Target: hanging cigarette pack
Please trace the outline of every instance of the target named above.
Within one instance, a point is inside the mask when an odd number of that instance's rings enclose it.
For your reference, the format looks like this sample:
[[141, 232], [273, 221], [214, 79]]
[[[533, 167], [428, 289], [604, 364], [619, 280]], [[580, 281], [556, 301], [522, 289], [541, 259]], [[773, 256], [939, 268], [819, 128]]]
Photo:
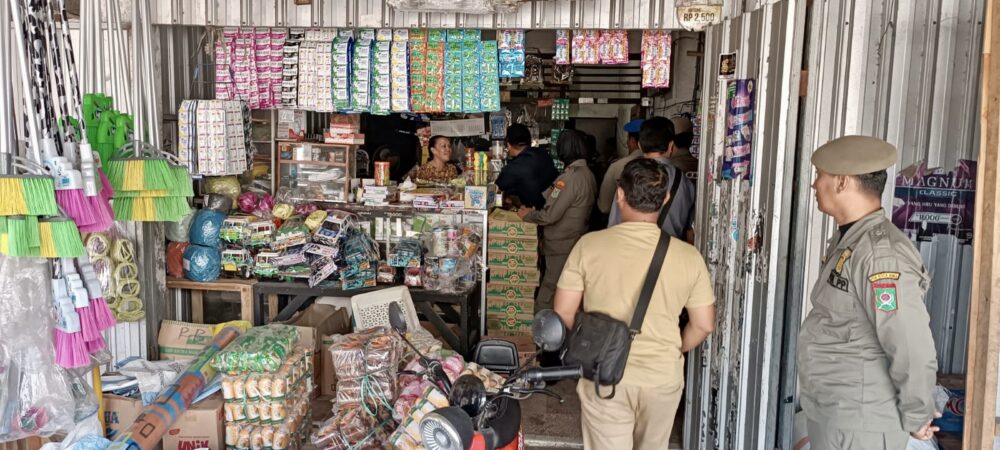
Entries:
[[[373, 56], [372, 79], [371, 89], [372, 101], [371, 113], [379, 115], [387, 115], [391, 110], [391, 93], [393, 78], [392, 76], [390, 56], [392, 41], [378, 41], [374, 43]], [[391, 39], [391, 32], [389, 36]]]
[[425, 70], [424, 97], [425, 103], [425, 110], [428, 112], [443, 112], [445, 99], [445, 68], [446, 64], [445, 53], [445, 42], [441, 40], [429, 40], [427, 44]]
[[480, 65], [481, 43], [479, 40], [474, 41], [468, 40], [463, 42], [462, 61], [462, 112], [469, 113], [476, 113], [481, 111], [480, 99], [481, 95], [480, 80]]
[[409, 54], [408, 41], [396, 40], [391, 43], [390, 57], [391, 75], [392, 73], [390, 90], [391, 96], [391, 108], [393, 112], [406, 112], [411, 110], [410, 99], [410, 86], [408, 58]]
[[354, 42], [353, 38], [341, 36], [333, 40], [332, 49], [332, 84], [332, 94], [333, 110], [345, 112], [351, 109], [352, 101], [351, 97], [352, 89], [352, 57], [352, 53]]
[[464, 42], [456, 42], [450, 41], [445, 43], [444, 92], [444, 112], [456, 113], [463, 111], [463, 99], [462, 72], [463, 68]]
[[427, 89], [425, 84], [427, 71], [426, 67], [427, 61], [428, 44], [424, 34], [418, 34], [411, 32], [411, 40], [409, 43], [409, 71], [410, 93], [410, 101], [411, 107], [414, 112], [424, 112], [427, 104], [426, 95]]
[[299, 62], [298, 58], [300, 47], [306, 33], [302, 30], [290, 30], [283, 46], [281, 68], [282, 72], [281, 85], [281, 94], [280, 101], [282, 106], [292, 108], [297, 105], [298, 92]]
[[[355, 41], [353, 55], [352, 67], [351, 98], [352, 112], [369, 112], [371, 109], [371, 82], [372, 54], [373, 40], [362, 38]], [[372, 37], [374, 37], [374, 30], [371, 30]]]

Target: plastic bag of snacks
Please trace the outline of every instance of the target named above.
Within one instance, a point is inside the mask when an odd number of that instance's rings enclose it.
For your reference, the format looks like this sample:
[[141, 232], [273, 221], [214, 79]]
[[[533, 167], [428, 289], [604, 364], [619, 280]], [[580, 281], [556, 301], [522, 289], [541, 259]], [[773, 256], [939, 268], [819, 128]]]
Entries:
[[399, 338], [386, 327], [377, 327], [357, 333], [335, 337], [334, 342], [329, 349], [337, 376], [337, 402], [341, 409], [347, 405], [363, 403], [371, 408], [389, 407], [396, 396], [396, 372], [402, 353]]
[[366, 413], [363, 409], [355, 407], [338, 409], [332, 417], [322, 424], [312, 439], [313, 444], [317, 447], [324, 450], [374, 450], [383, 448], [383, 443], [387, 441], [390, 429], [394, 424], [390, 417], [381, 418]]
[[427, 385], [419, 394], [400, 422], [399, 428], [389, 437], [388, 443], [391, 448], [398, 449], [415, 449], [422, 448], [419, 430], [419, 424], [425, 415], [439, 408], [448, 407], [448, 399], [441, 391], [432, 385]]
[[273, 372], [281, 369], [284, 359], [292, 350], [299, 338], [297, 330], [292, 326], [277, 324], [271, 324], [261, 327], [256, 327], [241, 336], [213, 359], [212, 366], [216, 369], [224, 373], [255, 372]]
[[214, 176], [210, 177], [205, 177], [203, 183], [204, 192], [207, 194], [214, 194], [223, 195], [231, 199], [232, 203], [231, 205], [236, 203], [241, 191], [241, 186], [236, 176]]

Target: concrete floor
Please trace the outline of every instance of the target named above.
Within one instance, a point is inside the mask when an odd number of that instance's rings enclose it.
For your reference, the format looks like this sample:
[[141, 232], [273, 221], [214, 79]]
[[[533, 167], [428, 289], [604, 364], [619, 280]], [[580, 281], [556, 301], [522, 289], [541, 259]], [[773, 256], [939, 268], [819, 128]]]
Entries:
[[[562, 402], [546, 395], [534, 395], [530, 399], [521, 402], [522, 412], [522, 424], [525, 435], [526, 448], [533, 450], [552, 450], [583, 449], [579, 399], [575, 391], [576, 383], [572, 381], [563, 381], [554, 385], [551, 389], [564, 398]], [[682, 450], [682, 432], [683, 414], [679, 413], [674, 424], [668, 450]]]

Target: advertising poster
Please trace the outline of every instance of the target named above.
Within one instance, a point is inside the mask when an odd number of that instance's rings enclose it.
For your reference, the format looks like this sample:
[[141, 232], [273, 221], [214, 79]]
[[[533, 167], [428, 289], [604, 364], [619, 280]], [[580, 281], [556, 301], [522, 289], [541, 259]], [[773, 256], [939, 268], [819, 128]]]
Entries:
[[754, 120], [754, 107], [755, 81], [752, 79], [730, 80], [727, 85], [727, 113], [726, 117], [727, 131], [725, 141], [722, 174], [723, 179], [750, 178], [751, 157]]
[[954, 170], [947, 172], [943, 169], [927, 170], [924, 162], [903, 170], [896, 176], [892, 217], [893, 223], [911, 238], [919, 241], [930, 240], [934, 234], [944, 234], [956, 236], [961, 243], [971, 243], [973, 235], [977, 162], [969, 160], [958, 160], [958, 165]]

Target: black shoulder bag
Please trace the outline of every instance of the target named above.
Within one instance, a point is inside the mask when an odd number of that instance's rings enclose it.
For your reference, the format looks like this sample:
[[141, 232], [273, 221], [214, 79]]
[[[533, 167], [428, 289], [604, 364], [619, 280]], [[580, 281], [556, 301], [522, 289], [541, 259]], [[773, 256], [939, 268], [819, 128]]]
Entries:
[[[671, 239], [667, 233], [661, 231], [658, 243], [644, 281], [630, 326], [603, 313], [589, 312], [578, 312], [563, 358], [565, 365], [581, 365], [584, 378], [593, 381], [598, 398], [611, 399], [615, 397], [615, 387], [622, 379], [633, 339], [641, 332], [641, 327]], [[605, 398], [600, 392], [600, 386], [612, 386], [612, 393]]]

